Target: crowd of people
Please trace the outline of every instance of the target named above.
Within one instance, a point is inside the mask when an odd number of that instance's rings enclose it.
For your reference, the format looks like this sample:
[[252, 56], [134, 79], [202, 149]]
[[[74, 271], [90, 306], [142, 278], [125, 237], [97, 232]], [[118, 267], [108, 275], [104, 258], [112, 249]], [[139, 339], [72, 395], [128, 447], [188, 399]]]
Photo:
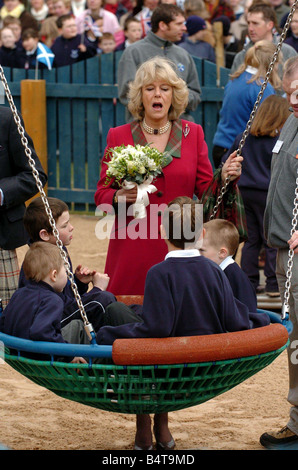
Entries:
[[[250, 46], [251, 41], [255, 42], [248, 17], [248, 10], [254, 0], [99, 0], [0, 0], [0, 65], [17, 68], [54, 67], [66, 65], [98, 55], [126, 49], [134, 43], [143, 39], [152, 31], [152, 14], [160, 4], [177, 4], [185, 17], [182, 34], [179, 38], [172, 38], [173, 42], [193, 56], [215, 62], [217, 58], [217, 46], [219, 42], [224, 52], [224, 65], [228, 68], [239, 66], [240, 57], [234, 62], [235, 55]], [[272, 38], [276, 41], [285, 23], [291, 7], [281, 0], [268, 0], [272, 15]], [[298, 17], [296, 12], [284, 42], [297, 51]], [[39, 43], [45, 46], [42, 54], [50, 54], [48, 62], [39, 58], [36, 65]], [[214, 24], [222, 24], [222, 32], [219, 38], [214, 31]]]
[[[127, 123], [109, 130], [106, 149], [100, 165], [100, 176], [94, 197], [96, 205], [115, 215], [104, 274], [79, 266], [74, 269], [74, 278], [92, 321], [98, 344], [112, 344], [115, 338], [184, 336], [221, 333], [265, 326], [269, 323], [268, 315], [257, 312], [257, 294], [260, 290], [259, 257], [261, 249], [265, 250], [266, 293], [271, 297], [283, 292], [289, 245], [297, 254], [298, 232], [290, 233], [297, 165], [297, 91], [298, 61], [295, 29], [298, 18], [295, 12], [288, 36], [279, 53], [241, 155], [236, 150], [263, 83], [290, 6], [280, 1], [188, 0], [179, 2], [147, 0], [130, 1], [74, 0], [32, 0], [26, 6], [18, 0], [3, 0], [0, 16], [2, 24], [0, 35], [0, 64], [12, 67], [32, 68], [37, 66], [38, 57], [48, 55], [51, 66], [63, 66], [100, 54], [123, 50], [118, 69], [119, 100], [127, 107]], [[0, 110], [1, 121], [0, 152], [3, 162], [0, 171], [0, 275], [4, 280], [0, 286], [0, 295], [4, 300], [4, 312], [1, 318], [0, 331], [27, 339], [79, 343], [86, 342], [76, 304], [56, 249], [55, 240], [40, 198], [34, 199], [26, 209], [24, 203], [37, 192], [25, 153], [8, 109], [3, 106]], [[212, 167], [202, 127], [193, 121], [191, 113], [201, 102], [201, 90], [193, 56], [216, 62], [214, 27], [216, 23], [222, 24], [222, 41], [231, 72], [225, 91], [214, 142]], [[148, 192], [145, 216], [138, 219], [132, 209], [138, 201], [138, 185], [117, 184], [117, 179], [108, 178], [111, 148], [149, 146], [164, 156], [162, 171]], [[234, 263], [240, 239], [235, 220], [197, 221], [196, 200], [206, 202], [206, 193], [211, 200], [228, 178], [227, 195], [221, 204], [229, 206], [238, 187], [242, 195], [247, 222], [248, 236], [243, 248], [241, 267]], [[298, 440], [296, 368], [290, 368], [290, 401], [293, 406], [288, 425], [277, 433], [267, 433], [260, 438], [264, 446], [281, 444]], [[68, 207], [63, 201], [48, 198], [66, 254], [72, 238]], [[154, 415], [153, 431], [159, 450], [174, 450], [175, 442], [168, 427], [168, 413]], [[150, 415], [137, 415], [134, 450], [150, 450], [153, 446]], [[117, 302], [116, 295], [144, 295], [144, 303], [136, 309]], [[30, 246], [19, 276], [15, 249], [27, 242]], [[296, 283], [291, 290], [291, 318], [294, 324], [292, 339], [298, 336], [295, 309]], [[27, 136], [44, 185], [48, 178], [40, 165], [31, 138]], [[185, 223], [190, 227], [190, 237], [185, 237]], [[40, 67], [49, 67], [49, 61], [42, 61]], [[125, 224], [121, 218], [123, 207], [126, 215]], [[297, 277], [296, 256], [293, 276]]]

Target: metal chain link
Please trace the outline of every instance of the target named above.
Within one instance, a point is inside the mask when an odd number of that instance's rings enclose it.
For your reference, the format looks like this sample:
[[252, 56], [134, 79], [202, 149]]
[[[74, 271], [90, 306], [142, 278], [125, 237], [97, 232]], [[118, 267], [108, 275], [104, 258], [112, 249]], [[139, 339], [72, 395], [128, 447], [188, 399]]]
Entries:
[[[295, 0], [292, 6], [286, 22], [280, 37], [271, 61], [269, 65], [268, 69], [266, 73], [265, 79], [262, 85], [250, 116], [245, 129], [240, 140], [236, 155], [240, 156], [243, 147], [246, 139], [249, 133], [252, 123], [266, 87], [270, 78], [271, 73], [276, 62], [283, 43], [285, 38], [293, 16], [298, 0]], [[224, 184], [221, 189], [211, 215], [210, 220], [214, 218], [216, 214], [229, 185], [230, 181], [230, 175], [225, 180]]]
[[56, 227], [55, 221], [52, 214], [47, 197], [40, 179], [38, 170], [36, 168], [35, 161], [32, 157], [32, 153], [30, 148], [28, 145], [28, 141], [25, 135], [24, 127], [22, 125], [21, 120], [13, 100], [2, 66], [0, 64], [0, 78], [3, 84], [4, 90], [12, 112], [21, 140], [23, 146], [34, 178], [42, 200], [51, 226], [56, 240], [56, 244], [60, 250], [60, 254], [63, 260], [69, 281], [70, 279], [71, 286], [83, 320], [86, 332], [90, 340], [93, 341], [95, 336], [92, 326], [88, 320], [77, 286], [74, 280], [74, 276], [70, 268], [70, 265], [62, 243], [59, 237], [59, 233]]

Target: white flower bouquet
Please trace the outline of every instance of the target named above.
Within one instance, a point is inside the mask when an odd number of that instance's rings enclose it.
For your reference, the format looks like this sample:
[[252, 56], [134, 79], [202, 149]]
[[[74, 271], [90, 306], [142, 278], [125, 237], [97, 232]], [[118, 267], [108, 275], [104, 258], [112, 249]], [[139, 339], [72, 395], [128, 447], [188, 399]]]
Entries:
[[136, 146], [129, 145], [116, 147], [109, 149], [111, 159], [107, 162], [108, 168], [106, 173], [107, 177], [105, 183], [108, 184], [113, 181], [126, 189], [131, 189], [136, 183], [138, 187], [138, 193], [136, 203], [134, 204], [133, 211], [134, 216], [140, 218], [146, 217], [146, 207], [149, 203], [148, 194], [156, 191], [157, 189], [152, 183], [153, 179], [162, 173], [162, 169], [165, 162], [165, 155], [148, 145], [142, 146], [137, 144]]

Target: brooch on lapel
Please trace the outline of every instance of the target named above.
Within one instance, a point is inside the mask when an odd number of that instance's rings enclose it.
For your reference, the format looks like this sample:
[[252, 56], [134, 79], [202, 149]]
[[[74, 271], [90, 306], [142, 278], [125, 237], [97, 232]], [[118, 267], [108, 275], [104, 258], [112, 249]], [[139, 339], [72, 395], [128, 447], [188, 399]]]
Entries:
[[187, 124], [186, 124], [183, 130], [184, 137], [186, 138], [190, 131], [189, 125]]

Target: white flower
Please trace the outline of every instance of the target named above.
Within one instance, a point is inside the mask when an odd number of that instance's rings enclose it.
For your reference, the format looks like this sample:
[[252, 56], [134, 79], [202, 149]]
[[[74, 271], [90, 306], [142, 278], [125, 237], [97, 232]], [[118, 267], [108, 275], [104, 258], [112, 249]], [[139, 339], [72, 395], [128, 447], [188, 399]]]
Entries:
[[140, 184], [147, 179], [150, 175], [154, 177], [158, 176], [162, 171], [162, 166], [164, 159], [164, 155], [148, 145], [142, 146], [138, 144], [135, 147], [131, 145], [117, 147], [110, 149], [111, 160], [107, 162], [108, 169], [107, 170], [107, 177], [106, 184], [109, 184], [113, 178], [120, 186], [122, 181], [126, 179]]

